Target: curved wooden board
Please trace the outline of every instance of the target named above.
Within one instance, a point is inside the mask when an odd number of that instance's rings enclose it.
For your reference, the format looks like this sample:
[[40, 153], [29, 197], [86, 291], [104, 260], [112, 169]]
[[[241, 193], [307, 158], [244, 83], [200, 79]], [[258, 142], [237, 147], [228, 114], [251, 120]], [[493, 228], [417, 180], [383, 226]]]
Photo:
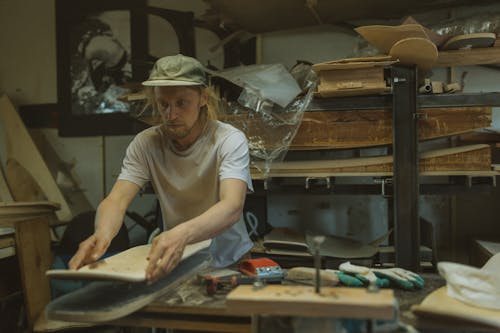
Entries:
[[403, 39], [395, 43], [390, 49], [389, 53], [393, 58], [398, 59], [401, 64], [408, 65], [417, 65], [418, 68], [425, 70], [430, 70], [438, 58], [438, 53], [436, 45], [426, 38], [414, 37]]
[[[309, 171], [328, 174], [334, 173], [351, 172], [372, 174], [374, 172], [392, 172], [393, 167], [392, 163], [393, 159], [392, 155], [383, 155], [383, 156], [322, 160], [293, 161], [275, 162], [270, 165], [270, 176], [290, 176], [294, 174], [300, 174]], [[476, 144], [435, 150], [422, 152], [419, 155], [419, 164], [420, 172], [433, 171], [487, 171], [491, 170], [491, 153], [489, 145], [483, 144]], [[252, 166], [260, 170], [264, 170], [265, 166], [264, 162], [255, 162]]]
[[386, 54], [388, 54], [393, 45], [402, 39], [415, 37], [420, 38], [424, 38], [430, 41], [423, 27], [419, 24], [406, 24], [402, 25], [396, 26], [374, 25], [364, 26], [353, 29], [380, 51]]
[[[98, 261], [92, 264], [84, 266], [77, 270], [61, 269], [47, 270], [46, 275], [51, 278], [63, 279], [96, 280], [111, 280], [116, 281], [139, 282], [146, 280], [145, 272], [148, 264], [147, 258], [152, 244], [147, 244], [134, 247], [107, 258]], [[209, 247], [211, 243], [211, 239], [186, 246], [181, 261], [200, 251]]]
[[500, 329], [500, 310], [494, 310], [471, 306], [457, 300], [448, 296], [447, 293], [446, 287], [442, 287], [428, 295], [421, 304], [412, 307], [412, 312], [419, 317], [430, 318], [440, 321], [447, 319], [449, 319], [451, 323], [457, 320], [464, 324], [461, 328], [465, 327], [465, 323], [469, 323], [468, 327], [472, 327], [481, 328], [486, 326], [491, 328]]
[[484, 32], [482, 33], [475, 33], [459, 35], [453, 37], [446, 41], [442, 47], [443, 50], [459, 50], [477, 48], [484, 48], [491, 47], [494, 45], [496, 38], [496, 33]]

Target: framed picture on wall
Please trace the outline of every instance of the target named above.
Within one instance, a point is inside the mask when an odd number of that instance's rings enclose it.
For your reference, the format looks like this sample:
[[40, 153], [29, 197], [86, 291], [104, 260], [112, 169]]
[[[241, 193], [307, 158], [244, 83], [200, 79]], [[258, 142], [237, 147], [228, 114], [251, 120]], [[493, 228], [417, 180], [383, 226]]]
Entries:
[[56, 0], [56, 20], [58, 83], [58, 119], [59, 135], [64, 136], [121, 135], [135, 134], [147, 126], [134, 117], [139, 108], [122, 97], [140, 87], [140, 82], [146, 79], [156, 59], [149, 54], [148, 37], [151, 32], [148, 28], [148, 16], [152, 15], [160, 17], [171, 25], [178, 39], [179, 53], [194, 56], [194, 35], [193, 14], [189, 12], [181, 12], [164, 9], [148, 7], [145, 0]]

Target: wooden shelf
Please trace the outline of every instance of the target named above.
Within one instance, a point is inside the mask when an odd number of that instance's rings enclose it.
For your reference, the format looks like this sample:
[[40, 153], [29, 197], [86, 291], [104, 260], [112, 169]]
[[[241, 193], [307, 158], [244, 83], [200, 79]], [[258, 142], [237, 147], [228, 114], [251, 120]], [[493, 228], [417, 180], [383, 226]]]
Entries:
[[489, 48], [481, 48], [461, 50], [444, 51], [440, 51], [438, 57], [437, 61], [434, 65], [434, 67], [451, 67], [455, 66], [478, 65], [487, 65], [500, 64], [500, 47], [491, 47]]

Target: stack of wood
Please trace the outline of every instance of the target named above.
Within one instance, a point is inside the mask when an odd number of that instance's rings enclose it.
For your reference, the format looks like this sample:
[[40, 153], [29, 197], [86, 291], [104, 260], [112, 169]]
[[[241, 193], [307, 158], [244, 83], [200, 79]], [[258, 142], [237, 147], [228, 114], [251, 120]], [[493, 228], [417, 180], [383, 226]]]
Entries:
[[[455, 137], [460, 146], [424, 152], [420, 153], [420, 172], [428, 174], [439, 173], [473, 175], [493, 175], [490, 145], [481, 141], [484, 135], [476, 134], [474, 131], [489, 127], [492, 119], [492, 107], [449, 107], [447, 108], [424, 108], [418, 111], [424, 115], [418, 121], [418, 139], [424, 141], [448, 137]], [[353, 149], [392, 145], [392, 110], [388, 109], [374, 110], [318, 111], [305, 112], [300, 126], [288, 150]], [[383, 176], [392, 174], [392, 155], [316, 161], [313, 160], [273, 163], [269, 176], [276, 177], [363, 175]], [[258, 118], [253, 118], [244, 129], [248, 138], [265, 136], [266, 126], [260, 123]], [[246, 115], [224, 115], [221, 120], [231, 123], [238, 123], [238, 118]], [[258, 178], [263, 177], [257, 169], [263, 170], [261, 164], [255, 163], [257, 168], [253, 170], [253, 177]], [[499, 136], [490, 135], [488, 144]]]

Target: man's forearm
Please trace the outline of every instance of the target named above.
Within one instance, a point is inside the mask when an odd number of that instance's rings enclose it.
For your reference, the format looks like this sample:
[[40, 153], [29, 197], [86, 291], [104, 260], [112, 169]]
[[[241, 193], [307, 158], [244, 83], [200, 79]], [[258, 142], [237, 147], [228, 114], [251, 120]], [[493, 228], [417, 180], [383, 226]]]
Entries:
[[95, 226], [96, 233], [100, 234], [111, 240], [115, 237], [119, 230], [122, 224], [126, 209], [126, 207], [122, 207], [118, 204], [108, 197], [102, 201], [98, 208], [96, 213]]
[[186, 236], [188, 245], [189, 244], [197, 242], [214, 237], [231, 226], [238, 221], [242, 213], [242, 205], [235, 204], [231, 202], [220, 201], [200, 215], [175, 227], [177, 228], [181, 228]]

